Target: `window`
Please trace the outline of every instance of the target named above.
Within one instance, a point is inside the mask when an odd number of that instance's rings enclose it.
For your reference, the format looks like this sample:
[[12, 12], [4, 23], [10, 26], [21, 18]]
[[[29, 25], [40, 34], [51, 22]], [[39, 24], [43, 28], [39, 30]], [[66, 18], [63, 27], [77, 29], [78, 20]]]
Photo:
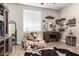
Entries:
[[28, 31], [31, 32], [41, 31], [41, 12], [37, 11], [28, 10], [24, 10], [23, 13], [23, 31], [26, 32]]

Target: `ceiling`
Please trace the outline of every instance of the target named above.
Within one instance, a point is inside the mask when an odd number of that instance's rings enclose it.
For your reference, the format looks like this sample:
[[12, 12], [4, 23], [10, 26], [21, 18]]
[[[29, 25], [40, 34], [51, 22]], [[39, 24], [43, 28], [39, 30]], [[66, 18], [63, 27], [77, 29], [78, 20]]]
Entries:
[[20, 3], [22, 4], [32, 6], [44, 8], [53, 9], [59, 10], [64, 7], [68, 5], [70, 3]]

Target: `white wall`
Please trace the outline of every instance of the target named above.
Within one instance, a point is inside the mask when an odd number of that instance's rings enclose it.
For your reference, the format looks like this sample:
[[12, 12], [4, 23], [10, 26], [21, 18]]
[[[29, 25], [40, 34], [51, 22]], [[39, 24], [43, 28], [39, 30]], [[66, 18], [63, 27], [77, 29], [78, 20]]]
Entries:
[[[75, 3], [71, 4], [68, 6], [67, 6], [60, 10], [60, 18], [64, 18], [62, 17], [67, 18], [67, 21], [70, 17], [71, 18], [75, 17], [76, 19], [76, 27], [72, 28], [75, 30], [73, 30], [75, 35], [77, 36], [77, 44], [79, 44], [79, 4], [73, 4]], [[65, 31], [62, 37], [63, 40], [65, 40], [65, 34], [66, 36], [65, 32], [66, 33]]]
[[51, 16], [55, 16], [57, 19], [59, 14], [58, 12], [59, 11], [46, 9], [34, 7], [22, 5], [21, 4], [17, 4], [13, 3], [15, 4], [7, 4], [7, 5], [9, 9], [9, 18], [10, 22], [11, 20], [16, 22], [17, 30], [17, 37], [18, 41], [21, 41], [23, 38], [23, 10], [25, 9], [32, 10], [41, 11], [42, 15], [41, 16], [42, 20], [45, 20], [45, 17], [51, 15]]

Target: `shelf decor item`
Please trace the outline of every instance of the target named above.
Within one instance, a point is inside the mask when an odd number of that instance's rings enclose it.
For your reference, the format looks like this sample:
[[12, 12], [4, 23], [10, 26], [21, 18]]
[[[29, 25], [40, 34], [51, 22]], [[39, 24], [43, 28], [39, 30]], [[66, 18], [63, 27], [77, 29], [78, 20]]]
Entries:
[[45, 24], [44, 22], [44, 26], [43, 28], [46, 32], [48, 29], [48, 22], [46, 22]]
[[49, 21], [49, 30], [53, 31], [57, 31], [56, 30], [55, 27], [56, 29], [56, 24], [52, 21]]
[[66, 19], [67, 18], [60, 18], [62, 19], [57, 19], [56, 22], [57, 25], [63, 26], [63, 24]]
[[66, 25], [71, 27], [76, 26], [76, 19], [74, 18], [70, 19], [69, 19], [67, 23], [66, 24]]
[[66, 18], [60, 18], [62, 19], [58, 19], [55, 21], [58, 26], [60, 26], [60, 28], [58, 30], [61, 32], [65, 31], [65, 28], [63, 27], [64, 25], [64, 21], [65, 23]]
[[45, 19], [47, 19], [42, 21], [44, 25], [43, 27], [44, 31], [48, 31], [52, 30], [53, 24], [51, 21], [52, 19], [53, 21], [55, 17], [53, 16], [46, 16]]
[[44, 18], [49, 19], [54, 19], [56, 17], [51, 16], [47, 16]]
[[41, 21], [44, 22], [45, 22], [45, 20]]

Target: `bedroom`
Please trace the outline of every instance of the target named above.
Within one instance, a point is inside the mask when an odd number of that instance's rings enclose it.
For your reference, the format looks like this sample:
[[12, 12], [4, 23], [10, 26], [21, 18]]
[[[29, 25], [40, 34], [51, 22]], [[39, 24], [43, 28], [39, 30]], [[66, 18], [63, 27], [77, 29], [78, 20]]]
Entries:
[[[13, 50], [7, 55], [12, 56], [22, 56], [24, 55], [26, 50], [31, 50], [30, 53], [33, 50], [34, 53], [34, 50], [42, 49], [46, 48], [44, 49], [53, 49], [53, 47], [56, 47], [62, 49], [66, 49], [70, 51], [79, 55], [79, 38], [78, 34], [79, 30], [78, 31], [79, 25], [79, 20], [78, 22], [79, 16], [78, 18], [79, 12], [78, 14], [79, 10], [79, 4], [77, 3], [27, 3], [23, 4], [19, 3], [7, 3], [6, 6], [8, 9], [8, 31], [7, 29], [9, 36], [10, 36], [12, 40], [9, 45], [13, 48], [8, 48]], [[27, 40], [31, 41], [29, 42], [25, 41]], [[35, 40], [36, 38], [36, 42], [34, 42]], [[62, 54], [63, 53], [59, 54], [62, 55]], [[74, 12], [73, 10], [74, 8]], [[15, 51], [17, 52], [14, 52]]]

